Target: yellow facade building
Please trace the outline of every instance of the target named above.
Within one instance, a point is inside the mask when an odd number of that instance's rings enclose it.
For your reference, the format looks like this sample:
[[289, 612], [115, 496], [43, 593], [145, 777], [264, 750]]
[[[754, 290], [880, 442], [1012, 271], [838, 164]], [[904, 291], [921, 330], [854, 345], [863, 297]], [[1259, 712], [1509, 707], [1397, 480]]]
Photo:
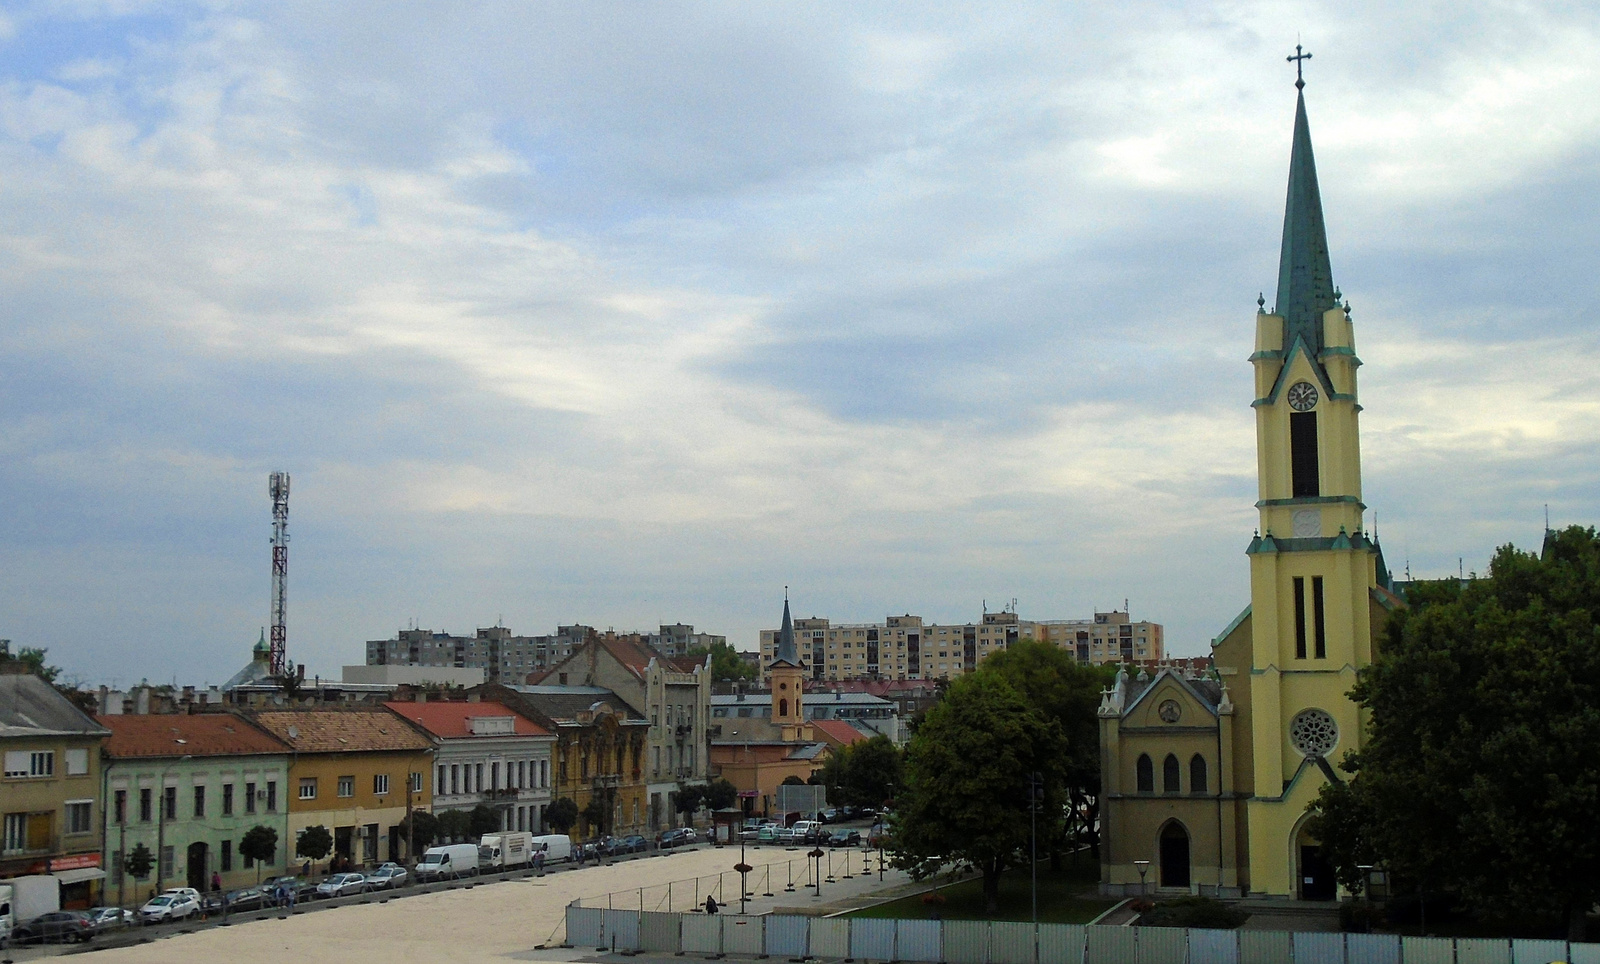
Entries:
[[250, 714], [252, 720], [291, 747], [288, 789], [287, 852], [293, 856], [298, 835], [311, 826], [326, 826], [334, 839], [334, 856], [355, 866], [372, 866], [382, 861], [408, 859], [406, 838], [399, 828], [410, 810], [430, 810], [432, 803], [433, 743], [388, 709], [353, 708], [349, 709], [261, 711]]
[[1308, 808], [1325, 782], [1340, 779], [1336, 761], [1363, 744], [1363, 717], [1348, 695], [1360, 669], [1370, 663], [1387, 614], [1398, 604], [1379, 547], [1363, 526], [1356, 357], [1350, 312], [1334, 287], [1303, 94], [1297, 103], [1276, 307], [1269, 313], [1262, 298], [1255, 325], [1254, 400], [1257, 434], [1259, 528], [1247, 550], [1251, 574], [1251, 604], [1213, 641], [1214, 678], [1195, 681], [1171, 670], [1130, 680], [1123, 672], [1102, 703], [1103, 811], [1102, 886], [1110, 893], [1149, 887], [1322, 900], [1337, 896], [1333, 873], [1307, 829]]

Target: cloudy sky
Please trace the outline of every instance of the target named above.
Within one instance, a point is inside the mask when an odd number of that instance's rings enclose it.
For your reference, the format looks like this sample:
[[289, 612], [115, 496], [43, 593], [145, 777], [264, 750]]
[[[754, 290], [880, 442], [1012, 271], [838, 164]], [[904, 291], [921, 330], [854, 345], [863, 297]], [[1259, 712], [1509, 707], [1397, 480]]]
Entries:
[[1069, 618], [1120, 605], [1166, 625], [1172, 652], [1198, 654], [1247, 601], [1246, 558], [1255, 495], [1250, 354], [1256, 294], [1274, 287], [1295, 90], [1286, 57], [1299, 37], [1312, 52], [1307, 91], [1337, 282], [1352, 303], [1362, 368], [1365, 491], [1392, 566], [1426, 576], [1481, 566], [1497, 544], [1536, 545], [1543, 521], [1596, 523], [1600, 508], [1600, 338], [1594, 318], [1600, 187], [1600, 17], [1592, 4], [714, 4], [160, 3], [65, 1], [0, 5], [0, 637], [39, 647], [85, 682], [220, 682], [242, 664], [268, 615], [269, 471], [292, 472], [289, 656], [326, 675], [407, 624], [465, 633], [498, 622], [530, 634], [575, 621], [622, 630], [684, 620], [748, 648], [778, 617], [786, 584], [799, 612], [858, 622], [903, 612], [962, 622], [1016, 597], [1025, 618]]

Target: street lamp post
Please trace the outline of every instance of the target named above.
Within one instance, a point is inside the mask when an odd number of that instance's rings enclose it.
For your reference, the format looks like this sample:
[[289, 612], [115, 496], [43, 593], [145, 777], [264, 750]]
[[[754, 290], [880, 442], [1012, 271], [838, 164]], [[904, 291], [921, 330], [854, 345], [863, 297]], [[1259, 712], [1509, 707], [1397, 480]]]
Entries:
[[1146, 886], [1145, 884], [1146, 876], [1150, 863], [1146, 858], [1145, 860], [1135, 860], [1134, 863], [1138, 870], [1140, 878], [1140, 891], [1142, 897], [1146, 894]]
[[815, 865], [816, 897], [820, 898], [822, 878], [821, 873], [821, 860], [823, 853], [821, 848], [817, 847], [807, 855], [813, 859]]
[[[157, 788], [159, 792], [157, 804], [158, 820], [158, 847], [156, 855], [157, 871], [157, 894], [164, 890], [164, 831], [166, 819], [176, 819], [177, 795], [173, 793], [173, 805], [171, 814], [167, 814], [167, 798], [165, 782], [166, 777], [172, 773], [174, 769], [170, 766], [162, 771]], [[182, 763], [192, 759], [192, 755], [182, 755], [177, 762]]]

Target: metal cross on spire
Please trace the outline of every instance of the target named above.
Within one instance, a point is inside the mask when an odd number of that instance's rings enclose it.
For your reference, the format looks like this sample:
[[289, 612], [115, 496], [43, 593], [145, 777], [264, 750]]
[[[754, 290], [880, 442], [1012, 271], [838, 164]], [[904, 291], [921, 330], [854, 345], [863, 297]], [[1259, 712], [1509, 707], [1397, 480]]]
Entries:
[[1298, 89], [1303, 89], [1305, 85], [1303, 78], [1303, 61], [1307, 59], [1311, 59], [1313, 55], [1308, 52], [1302, 52], [1302, 45], [1296, 44], [1296, 55], [1287, 57], [1286, 60], [1295, 64], [1297, 72], [1297, 79], [1295, 85]]

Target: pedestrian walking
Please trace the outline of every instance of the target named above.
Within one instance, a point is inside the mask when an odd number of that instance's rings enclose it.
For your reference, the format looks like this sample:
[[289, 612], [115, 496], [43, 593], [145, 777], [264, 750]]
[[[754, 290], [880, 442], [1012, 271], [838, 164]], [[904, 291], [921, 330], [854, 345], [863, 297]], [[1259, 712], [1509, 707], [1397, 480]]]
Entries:
[[211, 888], [214, 893], [220, 893], [221, 889], [221, 882], [220, 873], [217, 871], [213, 871], [211, 878]]
[[705, 912], [709, 915], [717, 915], [719, 906], [713, 895], [708, 895], [705, 904]]

